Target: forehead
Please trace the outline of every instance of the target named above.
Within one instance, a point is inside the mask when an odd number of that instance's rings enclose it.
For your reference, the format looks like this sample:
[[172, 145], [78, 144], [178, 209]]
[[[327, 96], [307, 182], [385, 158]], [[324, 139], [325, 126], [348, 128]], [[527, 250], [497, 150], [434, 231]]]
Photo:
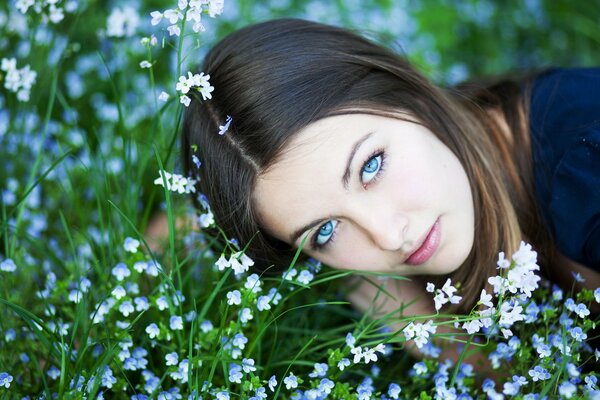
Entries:
[[289, 233], [293, 230], [315, 218], [323, 216], [323, 212], [333, 211], [343, 195], [344, 189], [341, 181], [346, 165], [347, 159], [352, 147], [357, 140], [375, 130], [378, 117], [365, 114], [351, 114], [325, 118], [315, 122], [297, 133], [283, 151], [275, 164], [258, 177], [253, 193], [253, 202], [263, 226], [275, 237], [287, 241]]

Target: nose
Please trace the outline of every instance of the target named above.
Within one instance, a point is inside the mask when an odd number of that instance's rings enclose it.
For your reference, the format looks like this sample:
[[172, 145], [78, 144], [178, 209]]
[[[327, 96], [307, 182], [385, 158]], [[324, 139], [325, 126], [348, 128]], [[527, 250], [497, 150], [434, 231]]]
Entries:
[[386, 251], [401, 251], [406, 241], [406, 235], [408, 227], [408, 217], [401, 213], [396, 212], [385, 207], [370, 207], [362, 215], [358, 216], [356, 222], [363, 230], [372, 242], [379, 248]]

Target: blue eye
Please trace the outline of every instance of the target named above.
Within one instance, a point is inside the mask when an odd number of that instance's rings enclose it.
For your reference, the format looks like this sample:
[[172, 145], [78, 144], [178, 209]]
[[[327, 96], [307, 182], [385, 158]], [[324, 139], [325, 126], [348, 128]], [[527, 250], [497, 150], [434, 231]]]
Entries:
[[322, 247], [328, 243], [335, 232], [335, 228], [338, 222], [335, 220], [329, 220], [321, 226], [316, 234], [312, 245], [316, 248]]
[[382, 153], [375, 155], [370, 158], [365, 162], [361, 171], [361, 181], [366, 184], [373, 180], [381, 168], [382, 162]]

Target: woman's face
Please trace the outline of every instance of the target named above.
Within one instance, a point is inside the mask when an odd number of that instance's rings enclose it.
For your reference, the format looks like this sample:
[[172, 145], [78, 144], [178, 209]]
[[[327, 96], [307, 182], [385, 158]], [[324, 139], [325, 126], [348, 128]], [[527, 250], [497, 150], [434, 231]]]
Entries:
[[304, 239], [304, 252], [334, 268], [396, 273], [402, 275], [450, 273], [458, 268], [469, 255], [474, 239], [474, 206], [468, 178], [458, 158], [427, 128], [412, 122], [367, 114], [352, 114], [324, 118], [308, 126], [296, 135], [275, 164], [259, 177], [252, 197], [262, 224], [269, 234], [296, 247], [300, 247]]

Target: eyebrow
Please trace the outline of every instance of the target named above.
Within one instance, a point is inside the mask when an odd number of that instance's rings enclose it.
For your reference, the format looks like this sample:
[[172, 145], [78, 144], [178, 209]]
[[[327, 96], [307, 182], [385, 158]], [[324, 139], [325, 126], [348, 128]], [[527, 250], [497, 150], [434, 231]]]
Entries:
[[[344, 172], [341, 181], [343, 186], [345, 190], [348, 190], [349, 181], [351, 176], [352, 171], [351, 167], [354, 157], [362, 144], [376, 132], [369, 132], [354, 143], [349, 154]], [[303, 233], [318, 224], [327, 220], [327, 218], [318, 218], [293, 231], [290, 237], [290, 243], [294, 244]]]

